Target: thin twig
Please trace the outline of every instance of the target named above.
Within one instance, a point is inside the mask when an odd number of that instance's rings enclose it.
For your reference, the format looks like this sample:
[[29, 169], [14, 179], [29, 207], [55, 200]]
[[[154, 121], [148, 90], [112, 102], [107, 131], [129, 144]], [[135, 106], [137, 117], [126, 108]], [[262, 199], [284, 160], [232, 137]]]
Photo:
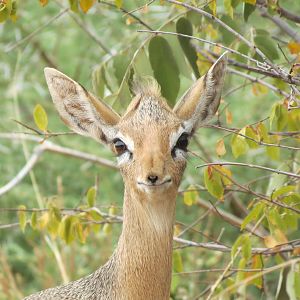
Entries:
[[5, 52], [9, 52], [13, 50], [21, 45], [25, 42], [28, 41], [37, 35], [48, 26], [55, 21], [65, 14], [65, 13], [69, 11], [69, 8], [66, 8], [64, 9], [56, 15], [50, 19], [44, 24], [39, 27], [31, 33], [22, 39], [12, 45], [7, 47], [5, 50]]
[[286, 175], [291, 177], [300, 178], [300, 175], [292, 173], [279, 170], [266, 167], [258, 165], [244, 163], [232, 162], [217, 162], [213, 163], [208, 163], [196, 166], [196, 168], [200, 168], [209, 166], [218, 165], [222, 166], [224, 165], [239, 166], [243, 166], [251, 168], [255, 168], [264, 170], [278, 174], [281, 174]]

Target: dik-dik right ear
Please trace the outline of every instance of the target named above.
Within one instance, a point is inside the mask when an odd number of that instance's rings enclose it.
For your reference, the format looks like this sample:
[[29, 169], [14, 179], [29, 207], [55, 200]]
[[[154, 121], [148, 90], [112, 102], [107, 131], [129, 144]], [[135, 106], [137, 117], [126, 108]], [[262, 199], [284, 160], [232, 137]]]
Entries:
[[82, 135], [90, 136], [99, 141], [106, 143], [114, 138], [116, 131], [115, 126], [119, 121], [120, 118], [118, 114], [102, 102], [96, 99], [93, 95], [88, 92], [79, 84], [67, 76], [53, 68], [45, 68], [44, 71], [49, 90], [56, 108], [65, 124], [74, 131]]
[[225, 52], [213, 65], [206, 74], [196, 81], [187, 91], [176, 105], [173, 110], [180, 119], [184, 120], [188, 131], [193, 132], [200, 126], [208, 122], [216, 112], [219, 106], [220, 102], [222, 87], [223, 87], [226, 70], [227, 60], [227, 52]]

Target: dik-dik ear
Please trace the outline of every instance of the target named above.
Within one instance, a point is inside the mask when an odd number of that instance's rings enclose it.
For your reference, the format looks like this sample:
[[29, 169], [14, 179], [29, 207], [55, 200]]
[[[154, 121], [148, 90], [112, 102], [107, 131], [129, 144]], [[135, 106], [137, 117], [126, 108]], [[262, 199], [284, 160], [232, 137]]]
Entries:
[[49, 90], [56, 108], [65, 124], [74, 131], [82, 135], [90, 136], [99, 141], [106, 143], [113, 138], [116, 132], [115, 126], [119, 121], [120, 118], [118, 114], [102, 102], [96, 99], [93, 95], [88, 92], [79, 84], [67, 76], [53, 68], [45, 68], [44, 71]]
[[204, 76], [197, 80], [187, 91], [176, 105], [173, 110], [179, 118], [186, 121], [185, 124], [191, 132], [195, 131], [199, 126], [208, 122], [216, 112], [219, 106], [220, 102], [222, 87], [223, 87], [226, 70], [227, 60], [227, 52], [225, 52], [213, 65]]

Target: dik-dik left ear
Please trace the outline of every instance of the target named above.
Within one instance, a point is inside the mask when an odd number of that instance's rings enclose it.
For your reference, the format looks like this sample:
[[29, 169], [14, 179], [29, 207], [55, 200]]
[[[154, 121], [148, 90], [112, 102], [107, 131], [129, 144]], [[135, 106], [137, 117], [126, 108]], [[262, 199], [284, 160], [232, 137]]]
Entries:
[[185, 120], [185, 125], [190, 132], [194, 132], [198, 127], [208, 122], [216, 112], [220, 103], [222, 87], [223, 87], [226, 70], [227, 60], [227, 52], [225, 52], [213, 65], [206, 74], [196, 81], [175, 106], [173, 110], [180, 119]]
[[55, 69], [51, 68], [45, 68], [44, 72], [50, 93], [55, 106], [59, 113], [61, 118], [68, 127], [77, 133], [92, 137], [97, 140], [106, 143], [112, 139], [116, 133], [115, 125], [119, 122], [120, 116], [104, 103], [88, 92], [79, 84], [67, 76]]

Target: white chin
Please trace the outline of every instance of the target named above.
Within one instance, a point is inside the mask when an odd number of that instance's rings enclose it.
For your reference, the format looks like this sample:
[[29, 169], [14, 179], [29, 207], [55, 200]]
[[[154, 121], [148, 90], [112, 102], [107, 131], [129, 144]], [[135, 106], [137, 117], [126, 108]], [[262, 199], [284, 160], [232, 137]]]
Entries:
[[151, 185], [141, 184], [137, 184], [139, 190], [144, 191], [142, 192], [150, 194], [153, 193], [159, 193], [163, 192], [168, 188], [170, 187], [171, 183], [172, 182], [168, 182], [160, 185]]

